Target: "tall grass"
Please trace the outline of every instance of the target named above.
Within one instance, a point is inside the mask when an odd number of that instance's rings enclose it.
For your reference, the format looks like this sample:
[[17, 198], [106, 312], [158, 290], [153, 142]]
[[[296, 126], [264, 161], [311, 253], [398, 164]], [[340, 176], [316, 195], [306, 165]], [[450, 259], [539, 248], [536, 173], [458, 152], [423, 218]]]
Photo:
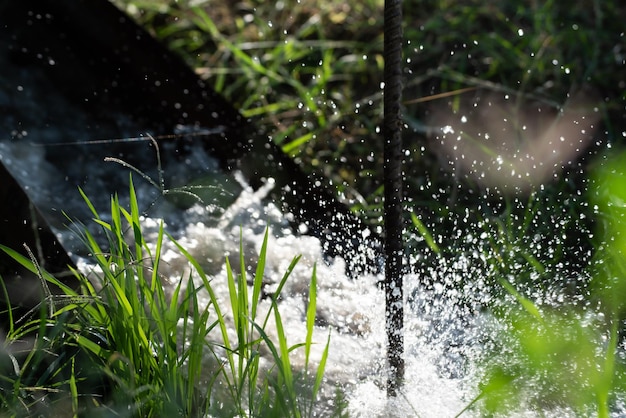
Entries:
[[[309, 356], [312, 344], [316, 309], [316, 277], [314, 268], [309, 291], [305, 342], [289, 346], [283, 327], [278, 302], [283, 287], [300, 257], [295, 257], [271, 298], [271, 308], [263, 317], [259, 312], [268, 236], [266, 232], [250, 290], [242, 251], [239, 259], [241, 273], [237, 276], [226, 259], [226, 269], [230, 294], [229, 305], [221, 305], [208, 276], [197, 261], [160, 226], [155, 243], [150, 243], [142, 233], [140, 212], [131, 178], [129, 210], [121, 207], [117, 195], [111, 198], [110, 222], [103, 220], [86, 195], [82, 195], [108, 243], [104, 248], [86, 227], [77, 229], [95, 263], [89, 280], [82, 272], [74, 271], [82, 289], [71, 289], [37, 266], [36, 262], [6, 247], [0, 248], [40, 278], [43, 286], [51, 282], [62, 289], [62, 295], [47, 294], [38, 310], [26, 318], [12, 318], [4, 341], [1, 365], [12, 365], [12, 370], [1, 377], [2, 413], [24, 416], [37, 413], [79, 416], [88, 413], [122, 416], [205, 416], [210, 413], [219, 416], [313, 416], [328, 352], [329, 340], [317, 367]], [[170, 292], [163, 285], [168, 279], [159, 274], [164, 240], [170, 240], [187, 259], [192, 270], [181, 277]], [[290, 358], [301, 347], [305, 350], [305, 370], [295, 370]], [[265, 350], [271, 353], [268, 367], [261, 367], [261, 353]], [[272, 338], [266, 328], [276, 326], [276, 336]], [[30, 343], [23, 352], [19, 347], [24, 339]], [[201, 303], [206, 292], [209, 304]]]

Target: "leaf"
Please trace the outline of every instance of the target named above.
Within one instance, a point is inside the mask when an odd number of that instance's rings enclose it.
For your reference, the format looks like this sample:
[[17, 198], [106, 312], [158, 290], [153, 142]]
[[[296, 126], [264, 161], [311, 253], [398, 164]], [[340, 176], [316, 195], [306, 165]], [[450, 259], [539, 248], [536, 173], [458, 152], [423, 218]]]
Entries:
[[312, 400], [315, 400], [318, 392], [321, 386], [325, 370], [326, 362], [328, 357], [330, 344], [330, 330], [329, 332], [328, 339], [317, 370], [316, 377], [313, 389], [312, 396]]
[[262, 288], [265, 268], [268, 242], [269, 228], [266, 228], [263, 241], [260, 252], [256, 270], [254, 279], [253, 290], [251, 313], [251, 318], [253, 321], [256, 320], [256, 313], [259, 301]]
[[306, 326], [307, 332], [305, 342], [305, 367], [308, 368], [310, 351], [316, 315], [316, 289], [317, 283], [316, 270], [316, 266], [314, 263], [313, 271], [309, 288], [309, 302], [307, 310], [306, 319]]
[[416, 213], [411, 213], [411, 218], [414, 225], [430, 249], [438, 255], [441, 255], [441, 251], [439, 247], [426, 227], [420, 219], [414, 214]]
[[518, 292], [510, 282], [503, 278], [498, 279], [505, 289], [518, 300], [522, 306], [526, 311], [537, 319], [543, 322], [543, 317], [539, 310], [533, 302], [526, 298]]

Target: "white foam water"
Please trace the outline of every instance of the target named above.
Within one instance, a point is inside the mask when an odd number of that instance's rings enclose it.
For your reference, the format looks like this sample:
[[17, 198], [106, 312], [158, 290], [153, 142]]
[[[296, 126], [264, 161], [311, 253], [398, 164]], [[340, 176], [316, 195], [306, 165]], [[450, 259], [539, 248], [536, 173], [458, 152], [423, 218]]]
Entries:
[[[378, 284], [383, 277], [370, 275], [355, 279], [347, 277], [344, 260], [337, 258], [329, 262], [323, 255], [320, 242], [316, 237], [294, 235], [284, 216], [274, 205], [264, 202], [263, 197], [272, 186], [271, 182], [256, 192], [243, 184], [241, 193], [235, 202], [215, 221], [204, 206], [198, 204], [186, 210], [182, 217], [190, 222], [181, 224], [181, 229], [165, 227], [211, 276], [211, 285], [223, 309], [230, 306], [225, 257], [230, 257], [231, 265], [238, 270], [240, 237], [247, 266], [254, 271], [266, 227], [271, 229], [264, 274], [266, 294], [273, 291], [295, 256], [302, 256], [285, 284], [278, 303], [288, 343], [292, 345], [305, 341], [307, 297], [314, 265], [317, 276], [317, 325], [314, 332], [310, 366], [317, 367], [329, 335], [330, 344], [324, 382], [316, 412], [320, 416], [326, 416], [336, 409], [335, 401], [337, 389], [343, 392], [350, 416], [359, 417], [455, 416], [468, 403], [473, 393], [468, 387], [468, 377], [448, 377], [437, 364], [445, 353], [442, 344], [424, 342], [428, 320], [406, 312], [406, 340], [407, 382], [399, 398], [389, 401], [385, 393], [386, 371], [385, 296]], [[188, 261], [170, 241], [164, 241], [159, 274], [172, 292], [181, 277], [193, 277], [198, 288], [202, 283], [191, 269]], [[162, 219], [143, 216], [142, 229], [147, 240], [155, 242]], [[297, 372], [305, 369], [304, 349], [292, 351], [291, 361]], [[414, 293], [420, 277], [406, 276], [407, 294]], [[81, 257], [78, 267], [87, 274], [93, 274], [94, 270], [89, 259]], [[259, 314], [262, 318], [270, 307], [269, 297], [259, 304]], [[270, 325], [265, 332], [277, 342], [276, 330]], [[209, 304], [208, 293], [200, 293], [200, 303]], [[271, 355], [269, 351], [264, 353], [268, 365]], [[142, 185], [136, 185], [140, 196]], [[226, 322], [233, 317], [227, 315]]]
[[[330, 260], [323, 256], [319, 239], [294, 233], [282, 212], [263, 199], [272, 186], [271, 180], [259, 190], [253, 190], [239, 177], [241, 191], [233, 204], [217, 214], [214, 206], [197, 204], [183, 211], [169, 203], [152, 204], [158, 193], [146, 182], [136, 181], [135, 186], [147, 215], [142, 218], [143, 232], [148, 240], [156, 240], [159, 225], [164, 221], [166, 230], [196, 259], [211, 277], [211, 285], [223, 306], [230, 306], [224, 257], [230, 257], [232, 266], [237, 269], [241, 236], [246, 264], [254, 270], [266, 227], [271, 228], [265, 270], [265, 292], [271, 293], [296, 255], [302, 256], [283, 289], [278, 305], [284, 324], [287, 340], [290, 345], [304, 342], [308, 291], [314, 264], [317, 269], [317, 323], [311, 357], [314, 364], [320, 359], [329, 334], [330, 348], [317, 416], [327, 416], [336, 409], [336, 389], [343, 391], [349, 415], [355, 417], [433, 417], [481, 416], [475, 409], [464, 410], [478, 394], [484, 360], [494, 351], [491, 341], [506, 332], [506, 326], [479, 310], [483, 298], [487, 297], [484, 264], [479, 253], [463, 255], [454, 260], [445, 260], [405, 277], [405, 343], [406, 379], [397, 398], [388, 399], [386, 395], [386, 346], [384, 294], [379, 285], [383, 278], [375, 275], [351, 278], [346, 275], [344, 261], [338, 258]], [[44, 205], [53, 202], [58, 211], [63, 203], [71, 203], [70, 214], [83, 204], [76, 192], [75, 199], [62, 194], [59, 184], [47, 184], [40, 179], [51, 182], [56, 169], [46, 164], [42, 148], [30, 150], [0, 141], [0, 158], [15, 173], [24, 175], [19, 179], [31, 196], [43, 196]], [[164, 242], [159, 273], [172, 288], [191, 270], [188, 261], [172, 243]], [[524, 406], [507, 412], [506, 416], [575, 416], [575, 412], [552, 405], [547, 412]], [[304, 367], [304, 350], [294, 350], [291, 361], [298, 370]], [[87, 193], [90, 198], [101, 199], [100, 207], [106, 206], [109, 196], [107, 192], [97, 193], [99, 186]], [[89, 259], [79, 259], [79, 267], [86, 273], [92, 271]], [[59, 232], [64, 243], [71, 242], [72, 234], [62, 227]], [[463, 278], [470, 277], [471, 288], [454, 286]], [[267, 299], [260, 303], [260, 315], [268, 311], [271, 302]], [[276, 332], [270, 326], [266, 332], [275, 339]], [[617, 417], [625, 409], [621, 407], [611, 415]], [[426, 275], [434, 285], [424, 286]], [[46, 171], [34, 176], [33, 169]], [[120, 167], [112, 164], [112, 170], [120, 171]], [[204, 295], [204, 303], [209, 303], [208, 295]], [[271, 353], [264, 352], [267, 362]], [[471, 302], [460, 303], [465, 298]], [[206, 166], [204, 159], [199, 165]]]
[[[456, 367], [461, 358], [450, 358], [451, 354], [445, 345], [450, 338], [432, 339], [430, 319], [413, 314], [409, 308], [405, 319], [407, 382], [397, 399], [388, 400], [385, 393], [386, 371], [385, 295], [378, 284], [383, 277], [371, 275], [355, 279], [347, 277], [343, 260], [335, 259], [330, 262], [324, 258], [319, 240], [310, 236], [296, 236], [287, 225], [284, 215], [273, 205], [264, 203], [263, 198], [271, 183], [256, 192], [244, 185], [242, 193], [213, 226], [203, 218], [204, 207], [196, 205], [186, 211], [183, 217], [191, 221], [181, 230], [170, 231], [211, 276], [211, 285], [222, 307], [230, 305], [224, 257], [229, 257], [234, 268], [238, 268], [240, 237], [243, 241], [244, 257], [251, 272], [255, 269], [266, 225], [271, 229], [264, 275], [266, 293], [271, 293], [295, 256], [302, 256], [283, 288], [278, 305], [284, 324], [287, 340], [290, 345], [304, 342], [308, 291], [314, 264], [317, 271], [317, 321], [311, 358], [315, 368], [330, 334], [330, 345], [324, 383], [320, 393], [317, 413], [324, 416], [333, 411], [337, 388], [344, 393], [350, 416], [359, 417], [456, 416], [475, 395], [471, 373], [450, 373], [443, 369]], [[160, 272], [173, 286], [191, 271], [188, 261], [171, 242], [163, 244]], [[161, 218], [142, 217], [144, 234], [155, 241]], [[448, 319], [441, 322], [441, 313], [433, 310], [428, 315], [437, 317], [439, 333], [448, 335], [456, 326], [451, 322], [453, 313], [447, 313]], [[407, 295], [416, 294], [420, 279], [416, 274], [405, 277]], [[304, 350], [294, 350], [291, 360], [296, 370], [304, 370]], [[261, 318], [270, 306], [270, 300], [266, 299], [258, 306]], [[265, 331], [276, 341], [276, 331], [271, 326]], [[442, 301], [436, 308], [440, 311], [448, 308]], [[204, 294], [203, 303], [209, 304], [208, 294]], [[468, 353], [477, 347], [463, 347]], [[82, 265], [84, 271], [89, 271], [89, 265]]]

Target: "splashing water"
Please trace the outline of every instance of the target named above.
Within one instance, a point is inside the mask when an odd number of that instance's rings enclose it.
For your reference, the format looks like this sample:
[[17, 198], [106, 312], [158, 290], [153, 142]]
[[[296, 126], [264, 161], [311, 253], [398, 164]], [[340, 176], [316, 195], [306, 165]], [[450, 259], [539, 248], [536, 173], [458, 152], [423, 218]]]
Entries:
[[[213, 207], [196, 204], [183, 212], [161, 199], [154, 205], [155, 191], [151, 184], [136, 182], [137, 195], [152, 215], [142, 217], [144, 236], [155, 243], [160, 222], [165, 219], [166, 228], [213, 277], [212, 284], [219, 298], [227, 304], [228, 296], [224, 256], [238, 258], [239, 238], [241, 233], [247, 266], [253, 266], [262, 243], [265, 228], [268, 224], [272, 231], [266, 263], [264, 292], [271, 293], [295, 255], [303, 255], [286, 284], [279, 304], [289, 344], [305, 341], [306, 298], [313, 265], [317, 264], [318, 290], [317, 326], [315, 332], [312, 359], [320, 359], [329, 330], [331, 334], [329, 356], [326, 367], [325, 382], [321, 395], [327, 409], [332, 411], [336, 388], [345, 392], [351, 416], [388, 416], [388, 406], [384, 395], [385, 365], [384, 296], [377, 284], [382, 278], [375, 276], [362, 277], [356, 280], [346, 277], [344, 260], [336, 259], [325, 263], [319, 239], [308, 236], [296, 236], [289, 227], [283, 214], [273, 205], [262, 201], [272, 185], [271, 181], [257, 191], [252, 190], [239, 178], [241, 193], [217, 218]], [[463, 379], [442, 377], [435, 360], [441, 355], [439, 346], [426, 344], [423, 340], [428, 323], [427, 318], [412, 318], [407, 323], [408, 389], [406, 399], [423, 414], [430, 416], [452, 415], [462, 409], [467, 395], [462, 389]], [[62, 209], [75, 219], [89, 220], [77, 194], [72, 199], [54, 179], [62, 175], [46, 161], [43, 148], [25, 149], [23, 145], [0, 142], [2, 161], [11, 168], [36, 202], [57, 202], [52, 206]], [[164, 242], [160, 274], [174, 287], [183, 274], [189, 271], [188, 260], [169, 242]], [[98, 207], [106, 207], [109, 193], [103, 193], [101, 182], [83, 185]], [[74, 248], [73, 253], [80, 256], [81, 252], [75, 245], [73, 233], [59, 223], [54, 224], [64, 244]], [[93, 265], [89, 258], [79, 256], [77, 264], [84, 273], [93, 274]], [[402, 402], [394, 406], [400, 416], [410, 416], [413, 410]], [[409, 295], [419, 282], [418, 276], [407, 278]], [[304, 367], [304, 355], [295, 351], [294, 365]], [[109, 169], [119, 171], [121, 167], [109, 163]], [[262, 302], [264, 309], [268, 310], [271, 303], [267, 300]], [[38, 167], [41, 173], [34, 173], [30, 167]], [[51, 184], [42, 184], [42, 179], [48, 179]], [[192, 155], [201, 155], [199, 147]], [[205, 304], [210, 301], [205, 294]]]
[[[319, 415], [327, 415], [336, 409], [336, 388], [344, 393], [350, 416], [361, 417], [452, 417], [463, 412], [463, 416], [481, 416], [473, 410], [463, 411], [480, 393], [479, 388], [486, 369], [492, 359], [515, 355], [514, 342], [505, 338], [512, 328], [485, 309], [492, 297], [493, 278], [499, 273], [488, 252], [478, 250], [489, 245], [493, 237], [487, 233], [459, 232], [459, 241], [465, 243], [453, 257], [418, 256], [410, 258], [411, 272], [404, 279], [407, 308], [405, 315], [406, 381], [397, 399], [386, 399], [385, 320], [384, 295], [378, 284], [384, 278], [374, 275], [351, 279], [345, 273], [345, 262], [338, 258], [329, 261], [324, 257], [319, 240], [309, 236], [298, 236], [291, 230], [284, 214], [264, 199], [273, 185], [271, 181], [257, 191], [253, 190], [236, 174], [228, 179], [238, 186], [230, 189], [227, 209], [218, 210], [209, 202], [193, 205], [184, 210], [161, 198], [152, 185], [136, 183], [137, 193], [148, 214], [142, 218], [144, 235], [155, 242], [161, 220], [165, 221], [166, 228], [212, 277], [212, 284], [219, 299], [226, 304], [229, 297], [224, 258], [238, 259], [239, 241], [241, 235], [247, 264], [254, 267], [266, 226], [270, 225], [271, 233], [265, 270], [265, 293], [270, 295], [295, 255], [303, 256], [285, 285], [279, 305], [289, 345], [305, 340], [306, 298], [313, 265], [317, 265], [318, 289], [317, 319], [312, 358], [319, 362], [329, 331], [331, 338], [324, 384], [320, 394]], [[39, 181], [44, 178], [53, 183], [58, 170], [44, 162], [44, 152], [26, 151], [22, 147], [0, 141], [2, 159], [33, 197], [53, 198], [62, 209], [61, 201], [80, 203], [80, 199], [64, 195], [61, 189]], [[162, 251], [161, 276], [173, 286], [190, 270], [187, 259], [168, 241]], [[575, 412], [558, 404], [546, 404], [543, 411], [530, 401], [509, 411], [508, 416], [576, 416]], [[187, 161], [192, 168], [211, 166], [210, 158], [202, 155], [199, 147], [191, 153], [197, 162]], [[564, 299], [563, 293], [553, 289], [542, 295], [544, 308]], [[96, 188], [86, 192], [105, 206], [109, 193], [97, 192], [102, 183], [96, 182]], [[78, 265], [83, 272], [92, 272], [91, 260], [79, 257]], [[65, 245], [72, 242], [72, 233], [56, 225]], [[296, 349], [292, 364], [304, 368], [304, 354]], [[617, 402], [613, 415], [619, 417], [625, 410], [623, 402]], [[47, 175], [36, 176], [26, 167], [40, 167]], [[81, 212], [77, 206], [65, 209], [72, 217]], [[259, 309], [267, 311], [271, 301], [263, 300]], [[119, 165], [109, 164], [110, 170], [121, 171]], [[503, 304], [516, 302], [509, 294]], [[275, 329], [266, 330], [275, 339]], [[507, 279], [516, 285], [515, 275]], [[555, 277], [566, 273], [554, 271]]]
[[[385, 350], [384, 295], [377, 285], [381, 278], [377, 276], [362, 277], [357, 280], [346, 277], [344, 260], [336, 259], [330, 264], [324, 262], [319, 239], [307, 236], [295, 236], [286, 226], [283, 215], [273, 205], [262, 202], [263, 190], [257, 192], [245, 187], [239, 197], [221, 217], [217, 225], [209, 226], [200, 219], [206, 212], [202, 206], [196, 205], [187, 210], [183, 217], [191, 220], [182, 231], [175, 231], [181, 245], [188, 250], [207, 272], [212, 273], [213, 290], [224, 305], [228, 305], [229, 293], [224, 258], [238, 259], [240, 233], [242, 238], [247, 266], [254, 266], [262, 244], [265, 225], [270, 224], [274, 233], [269, 242], [265, 271], [266, 283], [263, 292], [271, 293], [295, 255], [303, 255], [283, 289], [279, 305], [289, 343], [293, 344], [304, 341], [306, 333], [304, 325], [308, 290], [313, 265], [317, 264], [318, 289], [317, 320], [312, 357], [316, 361], [321, 357], [327, 335], [331, 334], [329, 356], [326, 366], [325, 381], [321, 394], [320, 413], [333, 411], [336, 387], [345, 392], [351, 416], [389, 416], [390, 405], [398, 413], [394, 416], [452, 416], [462, 410], [470, 394], [463, 387], [468, 377], [450, 377], [441, 372], [440, 358], [455, 355], [443, 351], [443, 342], [430, 344], [423, 340], [432, 319], [412, 317], [407, 323], [408, 386], [405, 394], [406, 400], [401, 399], [389, 405], [385, 397]], [[160, 272], [164, 277], [169, 278], [173, 288], [184, 272], [188, 272], [188, 260], [170, 243], [164, 243]], [[160, 219], [143, 217], [144, 235], [156, 241]], [[305, 368], [303, 352], [296, 351], [292, 360], [295, 367]], [[407, 280], [410, 294], [419, 282], [419, 276], [411, 275]], [[88, 271], [92, 268], [87, 258], [81, 264], [82, 271]], [[270, 307], [270, 300], [261, 302], [260, 311], [267, 311]], [[271, 328], [267, 331], [270, 337], [276, 338], [275, 330]], [[433, 309], [429, 316], [442, 318]], [[205, 294], [204, 303], [209, 304], [209, 297]], [[447, 309], [443, 304], [435, 309]], [[440, 328], [449, 325], [442, 322]]]

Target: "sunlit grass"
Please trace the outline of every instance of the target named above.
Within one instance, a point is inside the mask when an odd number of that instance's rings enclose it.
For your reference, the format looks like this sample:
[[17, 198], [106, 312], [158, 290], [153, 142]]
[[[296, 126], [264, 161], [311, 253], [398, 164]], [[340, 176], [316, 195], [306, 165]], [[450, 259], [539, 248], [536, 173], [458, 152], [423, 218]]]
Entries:
[[[83, 193], [83, 198], [91, 210], [94, 222], [100, 226], [108, 243], [104, 248], [86, 228], [77, 229], [95, 262], [90, 278], [75, 270], [82, 289], [78, 291], [64, 286], [53, 276], [38, 268], [36, 262], [6, 247], [1, 249], [41, 278], [43, 284], [52, 283], [61, 287], [63, 295], [48, 294], [33, 316], [25, 319], [10, 317], [9, 331], [3, 343], [2, 364], [12, 365], [13, 371], [3, 375], [0, 396], [4, 400], [2, 412], [28, 416], [38, 411], [76, 415], [87, 412], [121, 414], [125, 416], [205, 416], [210, 413], [220, 416], [313, 416], [328, 354], [329, 340], [317, 367], [310, 360], [316, 309], [316, 276], [313, 270], [309, 294], [305, 342], [289, 346], [283, 327], [278, 302], [282, 288], [300, 257], [294, 258], [271, 299], [271, 309], [262, 316], [258, 313], [267, 251], [267, 232], [260, 252], [251, 290], [247, 281], [243, 247], [240, 255], [240, 274], [235, 274], [226, 258], [230, 304], [221, 304], [212, 287], [211, 280], [199, 263], [160, 226], [156, 242], [148, 243], [142, 232], [139, 207], [131, 179], [129, 209], [122, 208], [116, 195], [111, 198], [110, 221], [105, 221]], [[169, 279], [159, 274], [164, 240], [170, 240], [186, 258], [192, 267], [192, 272], [182, 276], [172, 289], [166, 289], [164, 283]], [[299, 373], [290, 362], [292, 351], [305, 349], [305, 369]], [[261, 367], [261, 354], [265, 346], [271, 354], [269, 366]], [[210, 304], [203, 306], [198, 295], [207, 292]], [[266, 330], [271, 324], [277, 328], [277, 336], [272, 338]], [[199, 286], [194, 285], [194, 276], [201, 281]], [[231, 326], [237, 333], [232, 339]]]
[[[484, 370], [477, 397], [469, 403], [463, 413], [474, 410], [491, 415], [506, 415], [519, 411], [561, 411], [569, 415], [607, 418], [623, 411], [623, 397], [626, 390], [626, 365], [623, 352], [624, 294], [624, 267], [623, 238], [625, 231], [623, 219], [624, 154], [608, 159], [604, 165], [593, 173], [593, 186], [589, 191], [589, 198], [602, 222], [597, 223], [594, 255], [586, 267], [589, 283], [578, 285], [575, 292], [562, 298], [551, 299], [543, 294], [539, 286], [558, 288], [555, 283], [550, 283], [551, 275], [544, 278], [547, 283], [532, 285], [516, 276], [511, 269], [515, 262], [505, 259], [496, 271], [496, 278], [503, 290], [513, 298], [512, 302], [501, 303], [492, 311], [503, 326], [500, 336], [502, 352], [484, 357]], [[518, 260], [526, 260], [527, 269], [541, 276], [545, 273], [544, 266], [528, 253], [524, 246], [509, 247], [506, 240], [493, 239], [491, 246], [504, 246], [503, 253], [518, 254]], [[505, 231], [514, 232], [517, 228], [508, 227]]]
[[[473, 357], [478, 379], [477, 395], [458, 416], [508, 416], [518, 413], [556, 414], [566, 416], [619, 416], [624, 407], [626, 365], [623, 352], [624, 292], [623, 214], [624, 156], [602, 158], [603, 164], [591, 173], [587, 194], [569, 193], [567, 185], [530, 194], [523, 203], [517, 198], [509, 198], [496, 216], [483, 214], [480, 222], [468, 215], [459, 218], [452, 210], [447, 216], [453, 220], [448, 224], [446, 219], [427, 225], [411, 213], [415, 229], [407, 234], [410, 244], [417, 249], [416, 265], [423, 263], [423, 289], [438, 289], [437, 294], [460, 305], [467, 304], [468, 310], [478, 317], [486, 316], [493, 329], [483, 343], [483, 352]], [[449, 225], [449, 236], [437, 234], [442, 225]]]
[[[453, 260], [461, 253], [473, 255], [482, 268], [469, 272], [457, 288], [483, 292], [484, 309], [492, 309], [511, 332], [501, 337], [511, 357], [498, 353], [509, 368], [496, 369], [482, 383], [482, 412], [503, 413], [525, 400], [524, 379], [551, 390], [538, 394], [528, 407], [561, 406], [584, 412], [592, 405], [604, 417], [609, 407], [610, 391], [617, 389], [609, 375], [620, 366], [613, 356], [616, 337], [615, 329], [600, 321], [594, 329], [584, 326], [581, 310], [592, 309], [589, 300], [598, 299], [600, 294], [588, 291], [590, 277], [606, 290], [604, 304], [620, 306], [621, 285], [611, 277], [595, 276], [590, 221], [594, 214], [585, 196], [587, 172], [582, 164], [565, 169], [561, 179], [513, 197], [497, 189], [481, 187], [454, 162], [436, 153], [436, 127], [428, 126], [425, 116], [439, 103], [451, 117], [461, 118], [463, 97], [478, 101], [490, 94], [509, 97], [515, 109], [535, 100], [556, 113], [576, 86], [588, 84], [606, 94], [602, 111], [608, 142], [621, 135], [607, 115], [621, 106], [610, 69], [616, 74], [620, 54], [599, 51], [615, 51], [621, 31], [613, 18], [621, 8], [616, 2], [576, 2], [565, 5], [555, 1], [490, 3], [471, 1], [405, 2], [406, 67], [405, 148], [408, 215], [416, 232], [411, 247], [417, 260], [428, 266], [428, 254]], [[161, 22], [149, 16], [140, 20], [183, 56], [221, 93], [259, 124], [259, 128], [308, 169], [320, 170], [330, 177], [352, 207], [379, 223], [382, 204], [380, 123], [382, 114], [380, 98], [382, 2], [346, 5], [354, 19], [343, 18], [334, 1], [281, 2], [285, 9], [266, 2], [245, 1], [239, 9], [219, 8], [221, 1], [190, 8], [172, 6]], [[471, 138], [488, 160], [498, 158], [498, 149]], [[557, 312], [550, 295], [561, 290], [568, 306]], [[488, 283], [487, 288], [471, 288], [474, 272]], [[340, 30], [325, 19], [341, 21]], [[580, 372], [562, 371], [560, 367], [571, 367]]]

